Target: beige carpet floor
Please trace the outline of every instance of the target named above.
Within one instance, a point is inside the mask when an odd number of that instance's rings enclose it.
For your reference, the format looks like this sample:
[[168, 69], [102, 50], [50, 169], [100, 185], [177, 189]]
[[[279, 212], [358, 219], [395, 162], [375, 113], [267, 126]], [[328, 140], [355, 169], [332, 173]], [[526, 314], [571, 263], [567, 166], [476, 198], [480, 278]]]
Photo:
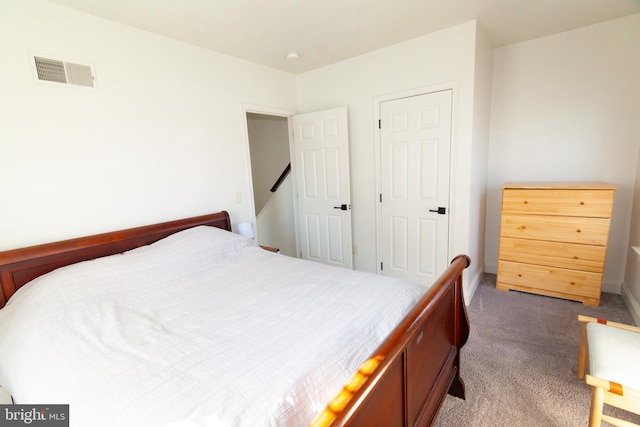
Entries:
[[[524, 427], [587, 426], [590, 402], [590, 387], [577, 378], [577, 361], [581, 327], [577, 319], [578, 313], [633, 325], [633, 320], [620, 295], [603, 293], [601, 307], [589, 307], [577, 302], [512, 291], [504, 292], [495, 289], [495, 275], [486, 273], [474, 296], [468, 309], [471, 326], [470, 338], [461, 353], [461, 375], [466, 385], [466, 401], [448, 395], [436, 422], [437, 427], [462, 426], [520, 426]], [[627, 420], [640, 423], [640, 416], [623, 412], [605, 405], [605, 413], [624, 415]]]

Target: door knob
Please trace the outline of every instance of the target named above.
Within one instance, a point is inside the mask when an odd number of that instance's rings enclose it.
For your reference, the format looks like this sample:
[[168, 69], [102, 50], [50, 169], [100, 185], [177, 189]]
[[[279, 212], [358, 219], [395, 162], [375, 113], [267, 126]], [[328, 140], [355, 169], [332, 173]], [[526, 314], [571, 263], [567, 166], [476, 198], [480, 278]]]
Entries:
[[436, 209], [430, 209], [429, 212], [435, 212], [442, 215], [446, 214], [446, 207], [439, 207]]
[[346, 211], [349, 208], [347, 204], [342, 204], [339, 206], [334, 206], [334, 209], [338, 209]]

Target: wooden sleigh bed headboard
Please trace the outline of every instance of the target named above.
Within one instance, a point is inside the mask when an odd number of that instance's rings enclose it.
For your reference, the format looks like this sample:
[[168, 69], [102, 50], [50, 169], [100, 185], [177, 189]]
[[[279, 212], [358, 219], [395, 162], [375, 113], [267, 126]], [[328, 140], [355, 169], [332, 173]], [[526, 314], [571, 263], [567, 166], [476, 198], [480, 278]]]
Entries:
[[119, 253], [152, 243], [181, 230], [201, 225], [212, 226], [231, 231], [231, 224], [229, 216], [225, 210], [217, 213], [145, 226], [40, 245], [0, 252], [0, 308], [4, 307], [9, 298], [22, 286], [32, 280], [55, 269], [79, 262]]
[[[465, 387], [460, 375], [460, 350], [465, 343], [469, 333], [469, 324], [462, 291], [462, 274], [472, 261], [465, 255], [459, 255], [429, 289], [423, 297], [403, 320], [382, 343], [371, 357], [313, 422], [313, 426], [356, 426], [415, 427], [432, 425], [447, 393], [464, 399]], [[201, 225], [212, 226], [232, 231], [228, 213], [223, 211], [218, 213], [57, 242], [0, 252], [0, 309], [17, 290], [31, 280], [60, 267], [83, 261], [119, 253], [152, 243], [178, 231]]]

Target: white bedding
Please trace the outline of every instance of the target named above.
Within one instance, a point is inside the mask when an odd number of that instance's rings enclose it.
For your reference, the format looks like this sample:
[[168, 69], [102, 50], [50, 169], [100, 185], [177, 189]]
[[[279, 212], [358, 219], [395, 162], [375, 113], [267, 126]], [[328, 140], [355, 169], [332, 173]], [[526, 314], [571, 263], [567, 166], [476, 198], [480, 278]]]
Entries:
[[71, 426], [304, 426], [328, 402], [423, 294], [424, 288], [398, 280], [295, 259], [262, 250], [250, 239], [210, 227], [198, 227], [175, 234], [154, 244], [122, 254], [65, 267], [41, 277], [20, 289], [0, 312], [0, 383], [12, 393], [16, 403], [44, 404], [69, 403]]

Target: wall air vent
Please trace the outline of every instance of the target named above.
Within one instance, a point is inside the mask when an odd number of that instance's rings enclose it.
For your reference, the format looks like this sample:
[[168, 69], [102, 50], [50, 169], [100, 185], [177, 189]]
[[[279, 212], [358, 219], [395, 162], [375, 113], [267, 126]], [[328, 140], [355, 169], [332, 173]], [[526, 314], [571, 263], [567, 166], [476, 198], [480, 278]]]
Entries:
[[51, 82], [89, 87], [95, 88], [92, 66], [84, 65], [53, 59], [37, 56], [33, 56], [38, 81]]

